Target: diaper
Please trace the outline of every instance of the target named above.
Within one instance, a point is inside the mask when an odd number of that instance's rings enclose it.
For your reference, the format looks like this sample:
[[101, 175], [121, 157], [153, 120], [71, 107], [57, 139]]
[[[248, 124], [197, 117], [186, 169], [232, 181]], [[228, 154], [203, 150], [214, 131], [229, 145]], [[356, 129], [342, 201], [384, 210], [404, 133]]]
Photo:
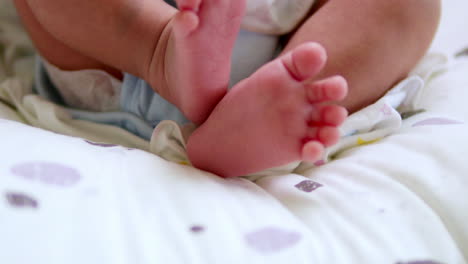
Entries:
[[280, 35], [288, 33], [295, 29], [298, 25], [306, 16], [315, 2], [315, 0], [248, 0], [247, 3], [246, 13], [242, 23], [242, 27], [250, 31], [267, 34]]
[[119, 104], [122, 82], [102, 70], [91, 70], [69, 71], [62, 70], [51, 64], [45, 60], [43, 60], [43, 64], [52, 82], [61, 96], [65, 104], [75, 108], [101, 112], [117, 110], [119, 109]]
[[[96, 123], [111, 125], [122, 128], [146, 140], [150, 140], [154, 128], [161, 120], [171, 120], [176, 122], [181, 125], [189, 122], [176, 107], [155, 93], [147, 83], [141, 79], [130, 74], [124, 74], [123, 81], [116, 80], [108, 74], [102, 71], [91, 72], [87, 70], [74, 72], [64, 71], [52, 66], [53, 73], [58, 73], [59, 80], [65, 85], [59, 88], [55, 84], [52, 80], [52, 76], [47, 72], [46, 67], [52, 68], [45, 60], [39, 57], [36, 63], [34, 89], [37, 94], [57, 104], [64, 105], [66, 109], [73, 119], [84, 120]], [[115, 89], [116, 93], [114, 98], [107, 98], [102, 100], [112, 103], [112, 107], [107, 111], [96, 111], [90, 108], [94, 106], [96, 110], [102, 107], [97, 100], [95, 105], [84, 109], [80, 109], [75, 106], [70, 106], [66, 100], [70, 102], [77, 102], [78, 105], [88, 105], [86, 94], [70, 94], [75, 96], [71, 101], [64, 96], [63, 87], [73, 87], [80, 88], [80, 83], [75, 83], [76, 79], [81, 80], [88, 80], [89, 90], [104, 88], [109, 89]], [[109, 79], [105, 82], [91, 82], [93, 76], [105, 77]], [[92, 93], [88, 93], [90, 99], [94, 98]]]

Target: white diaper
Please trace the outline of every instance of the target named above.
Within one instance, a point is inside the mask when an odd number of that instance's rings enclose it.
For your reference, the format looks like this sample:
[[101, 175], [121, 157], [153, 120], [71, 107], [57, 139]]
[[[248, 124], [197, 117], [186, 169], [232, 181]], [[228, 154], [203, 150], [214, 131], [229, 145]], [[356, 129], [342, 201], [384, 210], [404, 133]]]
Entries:
[[111, 75], [101, 70], [91, 70], [69, 71], [62, 70], [44, 60], [42, 60], [51, 80], [59, 92], [66, 104], [71, 107], [93, 111], [101, 112], [118, 110], [122, 83]]
[[316, 0], [248, 0], [247, 3], [246, 14], [242, 22], [242, 26], [243, 28], [253, 32], [276, 35], [281, 35], [293, 31], [304, 18], [310, 10], [315, 1]]

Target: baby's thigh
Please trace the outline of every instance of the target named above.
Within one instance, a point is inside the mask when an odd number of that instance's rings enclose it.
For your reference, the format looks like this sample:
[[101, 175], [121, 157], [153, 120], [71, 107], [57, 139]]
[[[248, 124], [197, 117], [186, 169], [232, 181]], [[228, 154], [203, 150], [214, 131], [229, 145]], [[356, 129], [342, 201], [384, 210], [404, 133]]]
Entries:
[[30, 37], [41, 56], [54, 65], [61, 69], [68, 70], [96, 69], [100, 69], [110, 73], [114, 76], [120, 77], [121, 75], [118, 70], [103, 64], [94, 59], [84, 55], [68, 46], [49, 33], [39, 22], [32, 11], [26, 0], [14, 0], [17, 11]]

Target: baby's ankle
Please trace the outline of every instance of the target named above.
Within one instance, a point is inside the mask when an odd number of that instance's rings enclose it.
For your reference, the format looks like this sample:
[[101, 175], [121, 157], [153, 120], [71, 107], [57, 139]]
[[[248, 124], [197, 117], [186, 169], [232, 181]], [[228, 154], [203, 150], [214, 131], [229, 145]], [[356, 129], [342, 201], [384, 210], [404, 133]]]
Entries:
[[166, 73], [165, 67], [166, 63], [166, 54], [168, 51], [169, 43], [172, 30], [172, 18], [166, 25], [158, 37], [155, 37], [150, 49], [149, 58], [147, 62], [143, 66], [142, 73], [141, 77], [150, 84], [153, 90], [162, 95], [165, 94], [164, 90], [167, 90]]

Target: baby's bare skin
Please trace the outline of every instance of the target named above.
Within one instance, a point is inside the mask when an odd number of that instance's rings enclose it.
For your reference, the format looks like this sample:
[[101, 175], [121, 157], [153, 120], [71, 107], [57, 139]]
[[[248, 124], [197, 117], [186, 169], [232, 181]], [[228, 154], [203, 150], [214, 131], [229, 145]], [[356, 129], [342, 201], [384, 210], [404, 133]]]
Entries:
[[[161, 1], [143, 0], [98, 0], [92, 1], [70, 0], [14, 0], [32, 38], [42, 55], [60, 68], [76, 70], [90, 68], [102, 69], [114, 74], [125, 71], [145, 79], [165, 98], [179, 107], [190, 120], [201, 125], [189, 139], [188, 154], [194, 166], [225, 176], [238, 176], [299, 160], [316, 161], [324, 147], [336, 143], [339, 137], [338, 128], [346, 116], [345, 108], [354, 111], [370, 103], [379, 97], [395, 82], [402, 78], [420, 58], [429, 45], [438, 21], [439, 0], [404, 0], [386, 1], [364, 0], [337, 0], [321, 1], [320, 6], [291, 38], [281, 57], [264, 66], [248, 78], [238, 84], [225, 96], [229, 77], [230, 56], [245, 4], [245, 0], [177, 0], [181, 11], [177, 11]], [[340, 106], [331, 102], [343, 99], [347, 91], [346, 80], [336, 74], [344, 75], [350, 84], [350, 93]], [[322, 42], [330, 59], [325, 66], [325, 50], [320, 46], [309, 41]], [[75, 58], [75, 65], [67, 59], [67, 52]], [[410, 30], [414, 25], [418, 30]]]
[[173, 16], [163, 31], [156, 46], [150, 65], [146, 74], [146, 79], [162, 97], [176, 105], [188, 119], [197, 124], [203, 123], [208, 117], [213, 109], [226, 93], [230, 74], [231, 55], [240, 26], [245, 7], [245, 0], [177, 0], [180, 12]]
[[326, 61], [325, 50], [317, 43], [305, 43], [262, 67], [253, 74], [236, 85], [232, 89], [216, 107], [209, 117], [190, 137], [187, 148], [191, 161], [199, 167], [226, 177], [244, 175], [265, 169], [287, 164], [293, 161], [302, 160], [314, 162], [320, 158], [324, 147], [335, 144], [339, 138], [338, 126], [345, 120], [347, 113], [343, 107], [332, 104], [324, 105], [323, 102], [340, 101], [347, 95], [347, 85], [345, 79], [338, 76], [310, 83], [304, 82], [321, 71]]

